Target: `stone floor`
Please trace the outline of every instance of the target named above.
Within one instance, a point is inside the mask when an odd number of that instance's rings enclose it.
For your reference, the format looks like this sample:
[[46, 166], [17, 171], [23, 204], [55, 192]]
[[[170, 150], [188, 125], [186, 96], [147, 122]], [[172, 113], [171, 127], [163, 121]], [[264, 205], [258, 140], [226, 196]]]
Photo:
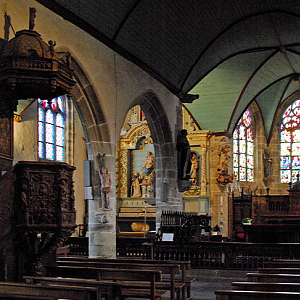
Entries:
[[[225, 289], [226, 290], [231, 289], [231, 282], [236, 281], [246, 281], [246, 273], [250, 271], [236, 270], [222, 270], [200, 269], [193, 269], [188, 271], [188, 275], [197, 278], [192, 284], [192, 300], [216, 300], [216, 297], [214, 291], [219, 290]], [[161, 298], [164, 300], [170, 300], [169, 294]], [[138, 300], [138, 298], [126, 298], [129, 300]]]
[[222, 270], [200, 269], [193, 269], [189, 271], [189, 275], [197, 278], [197, 280], [192, 283], [192, 300], [215, 300], [216, 298], [214, 292], [215, 290], [226, 289], [231, 289], [231, 281], [245, 281], [246, 277], [246, 273], [250, 271], [234, 270]]

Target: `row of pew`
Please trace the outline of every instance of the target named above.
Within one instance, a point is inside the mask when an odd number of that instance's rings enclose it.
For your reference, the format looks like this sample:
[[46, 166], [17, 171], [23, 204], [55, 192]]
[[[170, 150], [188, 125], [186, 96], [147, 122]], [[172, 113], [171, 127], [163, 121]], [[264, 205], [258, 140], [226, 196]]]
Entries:
[[275, 260], [265, 263], [263, 268], [259, 268], [256, 272], [247, 273], [246, 281], [236, 282], [232, 282], [231, 286], [231, 290], [215, 290], [216, 300], [293, 300], [300, 299], [300, 260]]
[[56, 266], [47, 266], [47, 276], [24, 276], [24, 283], [16, 283], [0, 282], [0, 299], [53, 300], [61, 299], [90, 300], [99, 300], [103, 299], [110, 300], [132, 298], [143, 298], [153, 300], [161, 300], [163, 296], [169, 295], [171, 300], [187, 300], [191, 298], [191, 285], [195, 278], [191, 278], [187, 276], [187, 272], [191, 267], [191, 263], [184, 261], [167, 261], [136, 259], [125, 258], [109, 259], [78, 257], [58, 257]]

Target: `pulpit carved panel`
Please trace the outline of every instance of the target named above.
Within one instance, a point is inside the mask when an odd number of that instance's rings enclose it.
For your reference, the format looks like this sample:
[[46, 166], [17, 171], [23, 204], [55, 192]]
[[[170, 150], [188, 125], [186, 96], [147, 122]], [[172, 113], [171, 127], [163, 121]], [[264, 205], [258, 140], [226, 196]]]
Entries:
[[17, 218], [17, 222], [16, 226], [18, 246], [27, 255], [27, 274], [40, 275], [43, 268], [41, 258], [45, 253], [48, 253], [64, 243], [74, 231], [76, 226], [76, 221], [75, 204], [72, 175], [75, 168], [65, 163], [53, 162], [26, 162], [22, 161], [15, 165], [14, 172], [16, 174], [15, 189], [15, 201]]

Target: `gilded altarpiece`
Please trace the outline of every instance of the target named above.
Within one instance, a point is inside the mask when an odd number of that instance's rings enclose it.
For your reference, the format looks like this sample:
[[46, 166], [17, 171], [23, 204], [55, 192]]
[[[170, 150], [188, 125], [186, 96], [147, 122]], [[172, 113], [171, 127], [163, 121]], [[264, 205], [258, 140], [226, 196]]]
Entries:
[[117, 163], [117, 173], [116, 171], [117, 177], [116, 179], [117, 183], [117, 198], [127, 198], [130, 194], [131, 175], [128, 171], [130, 170], [129, 151], [137, 148], [137, 143], [142, 139], [146, 140], [152, 143], [151, 134], [148, 126], [146, 122], [140, 122], [137, 126], [133, 126], [126, 134], [120, 138], [117, 156], [118, 156]]
[[[210, 206], [209, 202], [209, 198], [207, 194], [207, 183], [208, 179], [207, 168], [207, 152], [209, 147], [209, 143], [211, 135], [212, 135], [210, 131], [201, 131], [195, 130], [191, 131], [188, 131], [188, 135], [187, 137], [190, 144], [191, 158], [191, 166], [193, 166], [193, 153], [198, 160], [199, 167], [196, 171], [196, 179], [191, 178], [192, 182], [191, 188], [183, 193], [185, 204], [185, 211], [193, 211], [204, 214], [209, 212]], [[190, 172], [190, 176], [193, 174]]]
[[[156, 210], [155, 203], [155, 187], [152, 186], [152, 180], [155, 181], [155, 174], [153, 150], [153, 143], [147, 122], [142, 120], [138, 121], [134, 120], [134, 122], [129, 122], [130, 126], [125, 134], [121, 135], [117, 155], [116, 175], [118, 204], [117, 211], [117, 216], [118, 238], [131, 237], [143, 237], [148, 230], [155, 230], [155, 214]], [[149, 170], [149, 164], [152, 164]]]

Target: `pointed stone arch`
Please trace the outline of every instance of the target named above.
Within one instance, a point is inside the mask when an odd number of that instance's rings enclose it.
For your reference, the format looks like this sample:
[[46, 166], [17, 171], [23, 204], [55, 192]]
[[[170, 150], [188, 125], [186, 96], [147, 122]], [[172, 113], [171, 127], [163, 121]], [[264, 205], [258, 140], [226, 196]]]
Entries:
[[107, 147], [110, 140], [109, 132], [108, 128], [108, 124], [104, 116], [102, 109], [95, 91], [89, 79], [77, 60], [72, 57], [72, 67], [74, 70], [74, 75], [76, 83], [72, 91], [72, 95], [74, 100], [74, 103], [80, 113], [80, 117], [86, 134], [88, 151], [89, 158], [93, 153], [99, 152], [99, 149], [104, 148], [111, 154], [111, 148]]
[[145, 114], [151, 134], [154, 146], [155, 154], [156, 184], [156, 188], [157, 226], [160, 221], [159, 217], [161, 214], [161, 210], [166, 208], [170, 209], [180, 207], [182, 204], [178, 195], [177, 184], [177, 175], [176, 144], [172, 135], [172, 133], [168, 117], [157, 94], [151, 90], [147, 90], [136, 98], [132, 105], [132, 106], [139, 105]]
[[[109, 172], [115, 173], [115, 167], [110, 167], [115, 165], [115, 157], [112, 151], [113, 147], [111, 144], [111, 140], [107, 121], [104, 115], [100, 100], [89, 78], [78, 60], [71, 54], [71, 66], [74, 70], [74, 77], [76, 83], [72, 90], [71, 96], [78, 113], [83, 129], [86, 141], [87, 153], [88, 160], [92, 161], [91, 165], [91, 176], [92, 178], [91, 187], [93, 191], [92, 195], [93, 201], [88, 201], [89, 219], [89, 232], [91, 232], [89, 242], [89, 256], [116, 257], [116, 228], [115, 205], [115, 191], [113, 183], [111, 185], [112, 193], [111, 191], [110, 204], [111, 210], [104, 213], [99, 209], [101, 196], [99, 192], [100, 178], [98, 170], [100, 172], [99, 157], [103, 159], [105, 153], [105, 160], [104, 165], [109, 166]], [[104, 222], [104, 219], [108, 226], [98, 226]], [[112, 174], [111, 178], [114, 183], [114, 177]]]

